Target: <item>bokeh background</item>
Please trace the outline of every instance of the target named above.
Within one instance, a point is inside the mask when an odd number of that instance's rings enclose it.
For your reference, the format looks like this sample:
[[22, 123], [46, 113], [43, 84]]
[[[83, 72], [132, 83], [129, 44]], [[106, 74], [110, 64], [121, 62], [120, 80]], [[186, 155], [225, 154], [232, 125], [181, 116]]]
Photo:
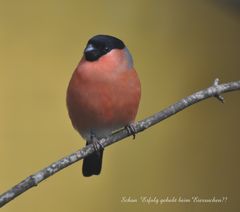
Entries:
[[[142, 98], [137, 120], [142, 119], [188, 95], [211, 84], [217, 76], [223, 82], [240, 80], [240, 3], [236, 0], [181, 1], [175, 0], [132, 0], [114, 1], [110, 0], [94, 1], [62, 1], [52, 0], [32, 1], [28, 0], [18, 1], [0, 0], [0, 168], [0, 192], [3, 192], [26, 177], [64, 156], [75, 151], [85, 145], [81, 137], [73, 130], [67, 114], [65, 99], [67, 85], [73, 71], [80, 59], [87, 40], [95, 34], [110, 34], [121, 38], [128, 46], [134, 58], [136, 68], [142, 83]], [[239, 187], [239, 172], [240, 150], [239, 138], [240, 92], [232, 92], [224, 95], [226, 103], [222, 104], [213, 98], [197, 104], [166, 120], [137, 136], [136, 140], [127, 139], [106, 149], [102, 173], [99, 177], [84, 178], [81, 173], [81, 161], [42, 182], [39, 186], [28, 191], [0, 210], [5, 212], [56, 211], [60, 212], [71, 211], [189, 211], [236, 211], [240, 210]], [[164, 198], [169, 197], [190, 198], [195, 195], [201, 198], [228, 198], [222, 203], [202, 204], [190, 203], [152, 204], [148, 205], [140, 202], [141, 196]], [[120, 202], [123, 197], [137, 198], [139, 202], [134, 204]]]

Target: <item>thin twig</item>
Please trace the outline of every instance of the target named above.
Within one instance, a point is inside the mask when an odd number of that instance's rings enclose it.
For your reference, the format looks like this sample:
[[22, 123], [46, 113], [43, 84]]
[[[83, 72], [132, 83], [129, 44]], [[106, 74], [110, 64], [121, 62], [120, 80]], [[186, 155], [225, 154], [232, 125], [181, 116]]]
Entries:
[[[197, 92], [187, 97], [182, 99], [174, 104], [155, 114], [141, 121], [134, 123], [133, 125], [136, 134], [154, 125], [167, 118], [188, 107], [202, 100], [206, 99], [210, 97], [215, 97], [223, 103], [223, 98], [220, 94], [231, 91], [240, 90], [240, 81], [231, 82], [224, 84], [219, 84], [219, 80], [217, 78], [213, 84], [213, 85], [206, 89]], [[41, 181], [45, 180], [49, 177], [70, 165], [80, 160], [93, 153], [95, 150], [92, 144], [86, 146], [72, 154], [69, 155], [53, 163], [47, 167], [41, 170], [30, 176], [1, 195], [0, 196], [0, 207], [4, 206], [4, 205], [34, 186], [37, 186]], [[128, 130], [124, 128], [121, 130], [106, 138], [104, 138], [99, 141], [101, 146], [106, 147], [131, 135]]]

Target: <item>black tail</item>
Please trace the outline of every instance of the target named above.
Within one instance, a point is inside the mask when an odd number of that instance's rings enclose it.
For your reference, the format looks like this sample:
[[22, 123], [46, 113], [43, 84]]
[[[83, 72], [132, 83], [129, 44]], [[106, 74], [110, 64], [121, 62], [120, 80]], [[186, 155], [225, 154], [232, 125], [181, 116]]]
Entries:
[[97, 151], [85, 158], [84, 157], [82, 169], [83, 176], [88, 177], [94, 175], [98, 175], [100, 174], [102, 165], [103, 149]]

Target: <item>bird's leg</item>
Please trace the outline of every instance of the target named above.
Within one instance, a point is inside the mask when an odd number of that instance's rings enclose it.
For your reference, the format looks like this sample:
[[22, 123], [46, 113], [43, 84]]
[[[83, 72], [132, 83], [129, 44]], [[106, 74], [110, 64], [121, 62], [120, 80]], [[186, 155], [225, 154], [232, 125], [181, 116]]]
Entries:
[[91, 132], [90, 138], [90, 142], [89, 143], [93, 144], [93, 146], [95, 150], [95, 151], [99, 151], [104, 149], [103, 145], [99, 142], [99, 140], [94, 133]]
[[125, 129], [128, 131], [128, 134], [133, 136], [133, 139], [135, 139], [136, 135], [136, 130], [134, 126], [134, 124], [130, 124], [126, 126], [125, 125]]

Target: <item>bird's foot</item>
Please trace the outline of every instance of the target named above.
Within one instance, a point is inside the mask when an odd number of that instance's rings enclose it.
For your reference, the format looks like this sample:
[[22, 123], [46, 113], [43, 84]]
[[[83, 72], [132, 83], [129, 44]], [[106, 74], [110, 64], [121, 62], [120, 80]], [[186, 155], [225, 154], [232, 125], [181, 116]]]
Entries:
[[130, 124], [126, 126], [125, 127], [125, 128], [128, 132], [128, 134], [133, 136], [133, 139], [135, 139], [136, 135], [136, 130], [134, 124]]
[[90, 143], [93, 144], [93, 147], [95, 151], [99, 151], [104, 149], [104, 147], [100, 142], [98, 138], [93, 134], [91, 134], [91, 139]]

